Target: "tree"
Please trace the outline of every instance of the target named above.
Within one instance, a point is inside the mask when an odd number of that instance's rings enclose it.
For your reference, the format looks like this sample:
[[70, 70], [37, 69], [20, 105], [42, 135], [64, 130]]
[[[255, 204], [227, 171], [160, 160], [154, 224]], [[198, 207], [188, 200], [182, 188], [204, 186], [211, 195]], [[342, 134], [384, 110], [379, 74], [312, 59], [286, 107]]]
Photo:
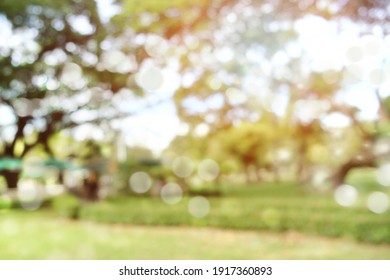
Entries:
[[264, 169], [268, 168], [270, 164], [269, 160], [272, 152], [276, 134], [275, 133], [275, 127], [272, 127], [269, 122], [263, 120], [262, 122], [256, 123], [243, 122], [236, 126], [220, 132], [217, 136], [217, 140], [220, 146], [219, 150], [225, 157], [233, 159], [239, 163], [245, 172], [247, 182], [252, 182], [252, 173], [254, 173], [256, 177], [256, 181], [261, 181], [260, 169]]
[[[1, 153], [3, 157], [16, 158], [22, 158], [32, 149], [38, 145], [42, 145], [47, 152], [51, 154], [48, 142], [51, 135], [63, 128], [73, 125], [68, 115], [83, 105], [67, 100], [72, 94], [81, 95], [87, 84], [87, 80], [82, 77], [81, 61], [85, 56], [93, 54], [88, 50], [87, 44], [92, 42], [92, 35], [101, 29], [100, 21], [97, 14], [95, 3], [91, 1], [78, 1], [58, 2], [50, 4], [46, 1], [2, 1], [0, 8], [3, 24], [9, 31], [9, 38], [17, 42], [16, 44], [5, 44], [1, 46], [0, 58], [1, 72], [0, 90], [1, 94], [0, 99], [3, 112], [8, 111], [6, 123], [1, 127], [2, 133], [8, 135], [7, 139], [3, 139], [1, 147]], [[4, 176], [7, 182], [8, 188], [16, 188], [21, 170], [1, 170], [0, 174]], [[78, 30], [78, 21], [83, 21], [88, 30]], [[17, 153], [17, 144], [21, 147], [21, 152]], [[61, 102], [68, 102], [67, 105]]]
[[[0, 149], [1, 157], [22, 159], [33, 149], [39, 146], [53, 156], [48, 140], [56, 133], [72, 129], [75, 135], [86, 128], [104, 131], [95, 140], [107, 135], [114, 139], [110, 119], [119, 119], [130, 112], [121, 105], [121, 97], [138, 96], [155, 91], [162, 83], [161, 66], [179, 63], [183, 86], [176, 92], [174, 99], [180, 118], [193, 129], [208, 127], [210, 135], [238, 127], [241, 123], [260, 123], [263, 115], [269, 115], [269, 125], [296, 127], [296, 131], [308, 129], [317, 142], [321, 140], [318, 135], [324, 132], [322, 126], [317, 124], [318, 115], [308, 121], [295, 116], [296, 106], [300, 101], [314, 100], [324, 102], [330, 106], [321, 113], [340, 112], [351, 120], [357, 130], [363, 125], [367, 135], [378, 135], [370, 131], [348, 104], [337, 104], [337, 92], [346, 88], [346, 83], [343, 76], [347, 67], [336, 69], [336, 82], [333, 74], [311, 66], [310, 55], [299, 47], [296, 23], [309, 14], [319, 16], [340, 26], [343, 21], [354, 22], [361, 33], [374, 31], [387, 34], [390, 27], [387, 23], [389, 3], [383, 0], [337, 1], [257, 1], [231, 0], [199, 1], [115, 1], [122, 6], [122, 12], [103, 26], [94, 1], [74, 0], [58, 3], [41, 0], [5, 1], [0, 2], [1, 21], [11, 42], [20, 43], [0, 45], [0, 102], [0, 110], [7, 113], [0, 126], [2, 138]], [[5, 177], [9, 188], [16, 188], [20, 170], [2, 170], [0, 174]], [[298, 136], [290, 141], [300, 142], [297, 146], [303, 164], [308, 143], [304, 133], [289, 134]], [[376, 94], [381, 105], [383, 100]], [[76, 132], [75, 127], [83, 127]]]
[[[113, 136], [110, 120], [123, 118], [133, 112], [119, 108], [121, 104], [112, 100], [113, 96], [142, 96], [145, 90], [144, 83], [137, 82], [134, 77], [147, 55], [138, 55], [144, 48], [133, 41], [136, 34], [123, 34], [124, 30], [109, 23], [103, 25], [98, 14], [95, 1], [59, 1], [51, 2], [43, 0], [27, 1], [7, 1], [0, 2], [0, 19], [8, 37], [8, 41], [0, 45], [0, 71], [2, 79], [0, 81], [0, 110], [5, 119], [1, 122], [0, 133], [2, 137], [0, 144], [0, 154], [3, 158], [22, 159], [33, 149], [41, 146], [49, 156], [55, 157], [55, 153], [49, 143], [51, 137], [62, 131], [69, 133], [77, 140], [93, 137], [97, 140], [110, 140]], [[0, 175], [4, 176], [9, 188], [16, 188], [21, 169], [1, 169]], [[117, 37], [110, 36], [113, 32]]]
[[[325, 67], [315, 63], [309, 52], [299, 45], [299, 31], [295, 24], [309, 15], [323, 18], [323, 24], [336, 24], [340, 30], [346, 22], [355, 26], [361, 34], [369, 33], [388, 34], [390, 28], [387, 23], [389, 3], [385, 1], [362, 1], [337, 2], [297, 1], [256, 1], [249, 3], [242, 1], [221, 1], [209, 6], [206, 13], [213, 18], [205, 16], [202, 22], [207, 22], [208, 29], [194, 28], [184, 33], [183, 38], [178, 45], [181, 51], [181, 70], [183, 74], [183, 87], [176, 92], [175, 101], [179, 115], [193, 130], [200, 125], [208, 125], [211, 134], [238, 126], [240, 122], [260, 122], [262, 116], [271, 114], [270, 124], [288, 127], [285, 137], [289, 137], [291, 142], [295, 142], [298, 171], [303, 181], [309, 180], [303, 172], [311, 162], [310, 155], [316, 146], [328, 150], [328, 140], [334, 129], [325, 128], [324, 119], [336, 113], [349, 120], [357, 138], [353, 146], [355, 151], [345, 158], [339, 157], [333, 178], [337, 181], [336, 185], [342, 182], [350, 169], [361, 166], [375, 166], [376, 159], [371, 149], [378, 136], [375, 130], [375, 121], [358, 119], [359, 111], [351, 104], [339, 102], [340, 92], [345, 91], [351, 85], [346, 77], [351, 67], [347, 65], [336, 67]], [[384, 104], [375, 86], [371, 93], [378, 98], [379, 104]], [[354, 56], [354, 45], [347, 50], [347, 56]], [[377, 73], [369, 73], [374, 79], [379, 80]], [[242, 158], [243, 162], [248, 164], [255, 161]], [[322, 160], [322, 164], [328, 164], [332, 159]], [[384, 115], [382, 105], [380, 107], [382, 121]], [[280, 105], [280, 99], [288, 105]]]

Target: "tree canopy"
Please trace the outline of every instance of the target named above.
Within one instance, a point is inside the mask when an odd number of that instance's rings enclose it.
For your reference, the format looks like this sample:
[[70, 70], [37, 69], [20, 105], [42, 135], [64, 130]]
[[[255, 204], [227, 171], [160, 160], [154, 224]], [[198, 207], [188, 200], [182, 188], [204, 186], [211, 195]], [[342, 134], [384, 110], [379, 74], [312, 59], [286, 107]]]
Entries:
[[[376, 143], [388, 132], [388, 80], [390, 75], [388, 59], [389, 2], [382, 0], [336, 1], [309, 1], [305, 0], [275, 1], [260, 0], [168, 1], [113, 1], [119, 12], [108, 20], [104, 20], [98, 8], [99, 1], [13, 1], [5, 0], [0, 3], [0, 22], [4, 39], [0, 43], [0, 107], [3, 117], [0, 121], [0, 154], [6, 160], [23, 159], [34, 149], [40, 149], [50, 157], [59, 158], [53, 142], [65, 139], [115, 144], [126, 129], [125, 119], [138, 112], [172, 98], [180, 122], [190, 128], [186, 136], [180, 136], [171, 144], [200, 150], [195, 154], [214, 158], [222, 163], [226, 158], [233, 158], [244, 166], [257, 169], [278, 165], [277, 154], [286, 148], [297, 159], [295, 163], [296, 172], [303, 181], [308, 179], [303, 171], [321, 164], [328, 165], [335, 169], [336, 186], [340, 183], [349, 169], [358, 166], [379, 166], [385, 156], [375, 154]], [[0, 175], [5, 177], [10, 188], [16, 187], [20, 169], [0, 169]], [[371, 94], [369, 105], [353, 101], [350, 95], [363, 89]], [[332, 153], [339, 153], [336, 160], [331, 157]]]

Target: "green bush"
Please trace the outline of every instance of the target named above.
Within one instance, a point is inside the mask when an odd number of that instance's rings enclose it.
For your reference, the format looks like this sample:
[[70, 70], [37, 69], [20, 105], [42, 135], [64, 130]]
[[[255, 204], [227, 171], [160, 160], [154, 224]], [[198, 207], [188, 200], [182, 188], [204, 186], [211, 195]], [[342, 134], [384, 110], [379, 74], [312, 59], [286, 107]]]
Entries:
[[389, 226], [384, 227], [382, 223], [377, 222], [373, 221], [369, 221], [357, 225], [355, 229], [354, 234], [355, 239], [359, 240], [360, 241], [372, 243], [390, 243], [390, 230]]
[[72, 219], [78, 219], [79, 217], [79, 213], [81, 208], [81, 204], [79, 199], [69, 194], [68, 194], [57, 197], [53, 199], [51, 203], [54, 210], [59, 216]]
[[[251, 186], [246, 188], [226, 190], [222, 197], [208, 197], [210, 204], [210, 214], [203, 218], [192, 217], [188, 210], [188, 202], [191, 197], [184, 197], [177, 205], [167, 205], [160, 199], [156, 197], [138, 197], [130, 196], [112, 197], [106, 201], [85, 205], [80, 209], [80, 218], [97, 222], [128, 224], [155, 225], [185, 225], [203, 227], [207, 226], [224, 228], [280, 231], [291, 230], [332, 237], [344, 237], [353, 238], [359, 241], [374, 243], [390, 243], [390, 212], [380, 215], [372, 213], [363, 205], [345, 208], [336, 204], [332, 195], [316, 194], [302, 194], [301, 190], [291, 185], [280, 185]], [[282, 195], [282, 189], [288, 189], [286, 195]]]
[[13, 208], [15, 207], [15, 203], [12, 199], [8, 198], [6, 198], [0, 197], [0, 209], [8, 209]]

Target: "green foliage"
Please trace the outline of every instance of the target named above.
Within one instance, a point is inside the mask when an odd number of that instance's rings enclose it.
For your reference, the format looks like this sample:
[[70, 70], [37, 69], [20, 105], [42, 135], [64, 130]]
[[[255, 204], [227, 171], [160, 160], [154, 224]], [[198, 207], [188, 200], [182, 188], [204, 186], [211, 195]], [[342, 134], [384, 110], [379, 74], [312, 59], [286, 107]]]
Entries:
[[[0, 3], [0, 11], [1, 13], [5, 13], [8, 17], [12, 19], [15, 16], [19, 15], [25, 11], [27, 7], [37, 7], [42, 6], [49, 7], [53, 9], [63, 10], [68, 4], [67, 1], [61, 1], [39, 0], [21, 0], [17, 1], [9, 0], [2, 0]], [[75, 2], [77, 1], [73, 1], [71, 2]]]
[[359, 192], [366, 193], [374, 191], [378, 191], [377, 172], [378, 171], [374, 168], [357, 168], [355, 169], [350, 171], [346, 179], [346, 183], [351, 185], [355, 187]]
[[15, 207], [15, 204], [13, 200], [7, 198], [1, 197], [0, 198], [0, 210], [3, 209], [10, 209]]
[[130, 189], [129, 184], [129, 180], [132, 174], [139, 171], [146, 172], [154, 180], [166, 180], [173, 176], [170, 168], [166, 166], [162, 165], [160, 161], [150, 158], [131, 158], [123, 162], [119, 163], [115, 175], [116, 178], [115, 183], [115, 187], [124, 194], [133, 194]]
[[55, 213], [61, 217], [73, 219], [78, 219], [81, 206], [81, 204], [80, 200], [72, 195], [68, 194], [66, 194], [52, 199], [51, 204]]
[[[91, 84], [96, 84], [96, 80], [103, 81], [95, 78], [101, 73], [95, 69], [93, 77], [82, 75], [87, 65], [81, 62], [81, 49], [92, 54], [91, 43], [98, 44], [99, 37], [105, 32], [100, 32], [100, 22], [97, 12], [96, 2], [87, 0], [83, 1], [74, 0], [64, 1], [32, 0], [12, 1], [5, 0], [0, 2], [0, 16], [5, 16], [12, 32], [21, 42], [19, 46], [6, 45], [0, 56], [0, 88], [2, 92], [0, 102], [12, 110], [15, 118], [14, 126], [16, 130], [12, 141], [4, 142], [0, 154], [4, 157], [24, 159], [26, 155], [36, 149], [42, 149], [44, 153], [54, 157], [59, 153], [59, 158], [64, 158], [62, 146], [62, 153], [52, 150], [51, 137], [63, 129], [79, 125], [65, 116], [82, 107], [71, 101], [71, 106], [52, 105], [53, 101], [45, 102], [52, 98], [71, 100], [73, 95], [82, 89], [86, 90]], [[79, 79], [87, 79], [75, 88], [68, 84], [62, 82], [62, 78], [68, 63], [80, 72]], [[76, 26], [78, 16], [82, 17], [89, 23], [90, 31], [85, 33]], [[63, 59], [53, 63], [48, 62], [48, 57], [58, 57], [58, 53], [62, 53]], [[46, 83], [36, 83], [37, 77], [45, 77]], [[22, 38], [24, 36], [31, 37], [28, 42], [24, 44]], [[50, 89], [49, 80], [55, 81], [56, 85]], [[35, 125], [37, 121], [43, 124], [39, 130]], [[72, 46], [79, 51], [69, 51], [69, 46]], [[5, 172], [7, 183], [10, 178]], [[90, 108], [91, 102], [89, 102], [85, 107]], [[26, 127], [30, 128], [27, 134]], [[94, 54], [98, 55], [96, 49]], [[23, 107], [23, 112], [19, 109]]]
[[[208, 153], [212, 158], [217, 159], [222, 163], [229, 159], [231, 159], [244, 166], [248, 166], [252, 165], [257, 167], [265, 165], [269, 159], [270, 153], [274, 147], [275, 143], [275, 138], [277, 131], [270, 121], [265, 120], [257, 123], [244, 122], [236, 126], [219, 132], [209, 140]], [[234, 168], [234, 162], [230, 162], [230, 167], [224, 165], [225, 169], [229, 169]]]
[[201, 6], [209, 1], [203, 0], [194, 0], [190, 1], [186, 0], [146, 0], [141, 1], [133, 0], [125, 1], [124, 8], [124, 14], [136, 14], [144, 12], [156, 13], [160, 13], [165, 12], [169, 9], [182, 9], [188, 7], [192, 5], [197, 5]]
[[211, 211], [207, 218], [200, 219], [192, 217], [187, 210], [188, 197], [184, 198], [179, 204], [171, 206], [166, 205], [159, 198], [119, 198], [81, 208], [80, 215], [81, 219], [107, 223], [162, 225], [181, 225], [204, 226], [243, 229], [257, 229], [277, 231], [283, 231], [292, 230], [333, 237], [345, 236], [361, 241], [375, 243], [390, 243], [390, 232], [387, 225], [390, 221], [390, 214], [377, 215], [362, 207], [350, 208], [342, 208], [336, 204], [331, 196], [322, 196], [303, 192], [302, 188], [289, 184], [279, 185], [267, 184], [243, 187], [225, 186], [225, 195], [221, 197], [210, 197]]
[[208, 0], [155, 0], [148, 0], [144, 1], [134, 0], [125, 0], [122, 4], [122, 12], [112, 19], [113, 27], [117, 30], [124, 30], [130, 26], [134, 30], [138, 32], [153, 33], [159, 34], [169, 38], [179, 33], [183, 30], [193, 27], [198, 28], [199, 26], [203, 26], [207, 19], [201, 17], [200, 9], [206, 10], [208, 5], [210, 4]]

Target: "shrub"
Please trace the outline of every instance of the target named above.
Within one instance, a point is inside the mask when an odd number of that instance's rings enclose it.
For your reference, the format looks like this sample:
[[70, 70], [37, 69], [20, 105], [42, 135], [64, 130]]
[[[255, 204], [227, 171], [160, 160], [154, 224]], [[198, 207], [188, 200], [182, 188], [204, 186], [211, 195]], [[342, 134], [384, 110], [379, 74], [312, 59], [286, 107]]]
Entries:
[[8, 209], [13, 208], [15, 207], [15, 203], [12, 199], [4, 197], [0, 197], [0, 209]]
[[[192, 217], [188, 210], [188, 202], [191, 196], [185, 196], [177, 205], [167, 205], [156, 197], [137, 197], [131, 196], [113, 197], [105, 201], [87, 205], [81, 209], [80, 218], [97, 222], [129, 224], [172, 225], [210, 226], [215, 227], [238, 229], [250, 229], [280, 231], [291, 230], [332, 237], [350, 237], [362, 242], [381, 243], [390, 243], [390, 212], [379, 215], [372, 213], [362, 204], [347, 208], [337, 205], [331, 195], [306, 194], [302, 195], [300, 191], [294, 192], [293, 186], [266, 186], [257, 188], [251, 187], [242, 187], [242, 191], [233, 189], [226, 193], [221, 197], [209, 196], [210, 208], [210, 214], [203, 218]], [[292, 188], [287, 195], [282, 195], [282, 190], [286, 188]]]
[[77, 198], [69, 194], [67, 194], [54, 198], [51, 203], [54, 210], [59, 216], [72, 219], [78, 219], [81, 206], [80, 200]]

